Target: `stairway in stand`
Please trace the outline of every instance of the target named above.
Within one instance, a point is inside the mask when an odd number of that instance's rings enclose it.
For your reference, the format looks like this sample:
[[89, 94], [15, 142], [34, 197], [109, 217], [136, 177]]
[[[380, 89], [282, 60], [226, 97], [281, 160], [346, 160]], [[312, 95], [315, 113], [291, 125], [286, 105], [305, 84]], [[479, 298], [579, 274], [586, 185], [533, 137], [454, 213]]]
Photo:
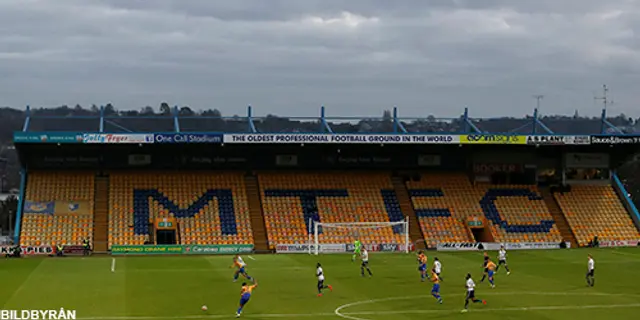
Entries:
[[109, 189], [109, 178], [104, 176], [97, 176], [95, 180], [94, 216], [93, 221], [94, 225], [93, 230], [93, 251], [99, 253], [107, 252], [108, 242], [107, 244], [108, 236], [108, 223]]
[[541, 195], [543, 196], [544, 201], [552, 216], [564, 240], [565, 241], [569, 241], [571, 244], [571, 248], [577, 248], [578, 244], [576, 239], [567, 221], [565, 216], [555, 198], [552, 192], [550, 192], [549, 188], [540, 188]]
[[409, 230], [411, 240], [415, 245], [417, 250], [425, 249], [425, 243], [423, 240], [424, 238], [413, 207], [409, 193], [405, 184], [402, 178], [397, 176], [392, 176], [391, 178], [395, 193], [399, 203], [401, 210], [405, 216], [409, 218]]
[[258, 184], [258, 180], [256, 176], [252, 174], [245, 175], [245, 185], [249, 208], [251, 223], [251, 227], [253, 231], [254, 247], [256, 252], [268, 252], [269, 250], [266, 229], [262, 208], [259, 185]]

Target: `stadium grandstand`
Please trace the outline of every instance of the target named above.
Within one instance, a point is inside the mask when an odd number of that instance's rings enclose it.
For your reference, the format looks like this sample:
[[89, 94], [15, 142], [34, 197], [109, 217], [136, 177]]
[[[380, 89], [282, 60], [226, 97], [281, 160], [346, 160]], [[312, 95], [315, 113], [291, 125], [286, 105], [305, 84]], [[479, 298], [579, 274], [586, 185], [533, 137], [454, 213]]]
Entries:
[[[89, 240], [95, 251], [132, 250], [138, 246], [246, 246], [264, 252], [310, 244], [313, 237], [320, 244], [349, 244], [358, 239], [367, 244], [403, 245], [406, 231], [392, 224], [408, 221], [410, 238], [416, 247], [437, 248], [441, 244], [482, 243], [591, 245], [596, 238], [601, 244], [636, 243], [640, 238], [640, 216], [629, 190], [639, 189], [629, 178], [620, 178], [618, 170], [635, 173], [628, 163], [639, 149], [640, 141], [628, 128], [620, 128], [603, 113], [601, 119], [544, 119], [536, 112], [528, 119], [472, 119], [467, 110], [455, 119], [402, 119], [395, 108], [380, 118], [327, 118], [323, 107], [318, 118], [253, 117], [250, 106], [246, 117], [226, 118], [216, 114], [198, 115], [189, 110], [166, 108], [164, 115], [125, 115], [108, 106], [81, 115], [59, 116], [28, 108], [22, 130], [14, 133], [14, 142], [22, 165], [19, 205], [14, 239], [24, 246], [78, 246]], [[374, 223], [376, 228], [324, 228], [314, 235], [314, 223], [354, 225]]]

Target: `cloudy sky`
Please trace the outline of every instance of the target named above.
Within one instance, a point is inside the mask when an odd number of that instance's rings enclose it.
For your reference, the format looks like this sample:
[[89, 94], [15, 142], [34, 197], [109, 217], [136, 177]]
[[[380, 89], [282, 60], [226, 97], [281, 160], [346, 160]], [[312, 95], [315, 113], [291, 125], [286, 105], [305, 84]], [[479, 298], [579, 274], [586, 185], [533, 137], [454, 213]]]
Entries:
[[640, 0], [350, 0], [346, 1], [310, 0], [0, 0], [0, 106], [14, 107], [113, 103], [119, 109], [136, 109], [166, 101], [173, 105], [189, 105], [195, 109], [218, 108], [225, 114], [242, 113], [250, 103], [258, 114], [314, 116], [322, 104], [330, 115], [353, 116], [380, 115], [383, 110], [397, 105], [402, 116], [418, 117], [431, 114], [444, 117], [458, 116], [467, 105], [474, 116], [525, 115], [535, 107], [534, 94], [543, 94], [542, 113], [571, 114], [578, 108], [582, 114], [598, 114], [601, 107], [594, 99], [606, 82], [615, 101], [610, 112], [640, 116]]

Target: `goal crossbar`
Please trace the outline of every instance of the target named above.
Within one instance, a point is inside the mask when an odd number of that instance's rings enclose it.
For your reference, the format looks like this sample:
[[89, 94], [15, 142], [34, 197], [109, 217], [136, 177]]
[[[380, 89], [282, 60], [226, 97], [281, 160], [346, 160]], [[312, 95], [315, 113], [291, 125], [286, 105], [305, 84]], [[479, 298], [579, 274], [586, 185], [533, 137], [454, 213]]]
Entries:
[[316, 222], [315, 224], [322, 226], [358, 226], [362, 227], [371, 226], [386, 226], [401, 225], [405, 223], [405, 221], [398, 221], [394, 222], [356, 222], [334, 223], [328, 223]]
[[[409, 228], [409, 224], [408, 217], [405, 217], [405, 220], [392, 222], [351, 222], [329, 223], [318, 222], [311, 219], [309, 219], [309, 254], [313, 254], [317, 255], [324, 250], [320, 248], [324, 246], [330, 247], [328, 246], [340, 247], [337, 249], [330, 249], [331, 252], [346, 252], [346, 244], [320, 244], [319, 239], [319, 228], [354, 229], [352, 230], [367, 229], [376, 229], [380, 228], [402, 226], [402, 233], [404, 236], [404, 244], [397, 244], [399, 245], [403, 245], [404, 252], [408, 253], [410, 249]], [[343, 245], [345, 250], [341, 249]]]

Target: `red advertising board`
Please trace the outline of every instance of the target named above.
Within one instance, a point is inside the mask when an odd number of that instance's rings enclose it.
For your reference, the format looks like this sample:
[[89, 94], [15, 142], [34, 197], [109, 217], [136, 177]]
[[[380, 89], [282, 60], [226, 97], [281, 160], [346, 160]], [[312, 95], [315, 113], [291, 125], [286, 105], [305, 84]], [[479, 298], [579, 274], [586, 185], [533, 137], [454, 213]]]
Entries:
[[638, 246], [639, 242], [639, 240], [620, 240], [616, 241], [599, 241], [599, 246], [602, 247], [633, 247]]
[[83, 255], [84, 253], [84, 247], [80, 245], [69, 245], [63, 247], [63, 254], [66, 255]]

